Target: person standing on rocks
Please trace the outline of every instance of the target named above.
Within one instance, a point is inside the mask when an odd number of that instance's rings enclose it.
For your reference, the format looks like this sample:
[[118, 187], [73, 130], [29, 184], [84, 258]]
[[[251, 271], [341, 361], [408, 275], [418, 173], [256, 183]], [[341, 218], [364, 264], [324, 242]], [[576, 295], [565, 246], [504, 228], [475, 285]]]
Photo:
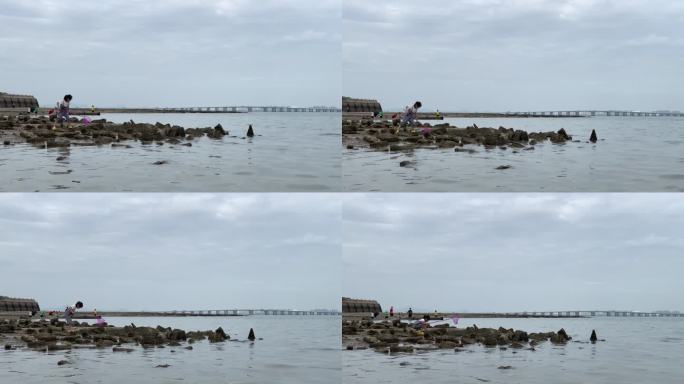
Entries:
[[416, 101], [413, 105], [412, 107], [406, 107], [402, 116], [402, 121], [400, 122], [405, 123], [412, 124], [416, 121], [418, 110], [418, 109], [422, 107], [422, 103], [420, 101]]
[[389, 312], [389, 316], [392, 317], [394, 316], [394, 310], [393, 306], [391, 306]]
[[77, 301], [75, 305], [71, 306], [67, 306], [64, 313], [64, 317], [67, 324], [69, 326], [72, 322], [72, 318], [76, 310], [83, 308], [83, 304], [81, 301]]

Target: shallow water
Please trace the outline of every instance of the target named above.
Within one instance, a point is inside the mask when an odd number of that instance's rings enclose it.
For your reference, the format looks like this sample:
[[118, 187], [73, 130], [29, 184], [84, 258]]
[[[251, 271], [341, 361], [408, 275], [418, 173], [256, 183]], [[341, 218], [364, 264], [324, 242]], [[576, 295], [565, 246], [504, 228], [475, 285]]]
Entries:
[[[151, 123], [158, 122], [176, 124], [187, 128], [214, 126], [219, 123], [235, 137], [225, 137], [221, 140], [212, 140], [205, 137], [195, 140], [192, 147], [166, 144], [160, 146], [128, 142], [133, 148], [89, 147], [72, 147], [66, 151], [57, 149], [37, 149], [29, 145], [0, 146], [0, 191], [28, 192], [39, 191], [109, 191], [174, 192], [179, 191], [234, 192], [340, 191], [341, 187], [340, 117], [339, 113], [247, 113], [243, 114], [105, 114], [100, 117], [116, 122], [133, 121]], [[251, 139], [242, 139], [251, 123], [257, 136]], [[153, 165], [157, 160], [167, 160], [169, 164]], [[67, 160], [57, 161], [56, 157], [67, 155]]]
[[[392, 356], [370, 351], [343, 351], [343, 367], [344, 383], [580, 383], [681, 383], [684, 376], [684, 367], [680, 361], [684, 350], [684, 318], [589, 318], [585, 319], [460, 319], [459, 328], [476, 324], [480, 327], [500, 327], [520, 329], [530, 332], [566, 330], [573, 340], [564, 346], [555, 346], [548, 342], [538, 345], [535, 351], [492, 348], [477, 346], [466, 347], [464, 351], [445, 350], [416, 354], [399, 354]], [[592, 329], [596, 329], [598, 337], [607, 341], [594, 344], [587, 343]], [[508, 365], [513, 368], [504, 370], [497, 367]]]
[[[154, 326], [158, 325], [176, 327], [187, 330], [213, 330], [220, 326], [234, 339], [245, 340], [250, 328], [254, 328], [257, 338], [264, 338], [253, 343], [229, 341], [222, 343], [210, 343], [205, 340], [193, 344], [193, 350], [186, 350], [181, 347], [146, 349], [137, 346], [132, 353], [112, 352], [111, 348], [99, 349], [78, 349], [46, 353], [27, 350], [0, 351], [0, 383], [168, 383], [172, 382], [211, 383], [341, 383], [340, 316], [247, 316], [242, 317], [140, 318], [107, 318], [110, 324], [123, 326], [132, 322], [138, 325]], [[68, 360], [72, 364], [57, 366], [58, 360]], [[169, 368], [154, 368], [160, 364], [170, 364]]]
[[[477, 154], [457, 153], [450, 149], [422, 149], [409, 153], [395, 153], [343, 149], [343, 183], [346, 191], [473, 191], [481, 192], [500, 191], [520, 192], [627, 191], [684, 191], [684, 117], [595, 117], [589, 118], [444, 119], [452, 125], [465, 127], [474, 123], [481, 127], [497, 127], [501, 126], [529, 131], [556, 131], [562, 127], [580, 143], [552, 144], [548, 142], [536, 145], [535, 151], [490, 150], [475, 146]], [[596, 144], [586, 143], [593, 128], [597, 132], [600, 141]], [[406, 169], [398, 165], [403, 160], [416, 161], [415, 167]], [[499, 165], [513, 165], [509, 170], [495, 170]]]

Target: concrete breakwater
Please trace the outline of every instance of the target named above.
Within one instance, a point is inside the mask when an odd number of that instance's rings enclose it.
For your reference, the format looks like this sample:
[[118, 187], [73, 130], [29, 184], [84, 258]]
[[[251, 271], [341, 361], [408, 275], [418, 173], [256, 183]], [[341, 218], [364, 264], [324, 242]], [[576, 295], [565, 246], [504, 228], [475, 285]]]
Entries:
[[[410, 125], [387, 121], [382, 122], [364, 121], [344, 121], [342, 127], [344, 144], [349, 150], [359, 147], [387, 151], [409, 151], [419, 148], [452, 148], [457, 152], [476, 153], [474, 148], [462, 148], [467, 145], [472, 146], [482, 146], [486, 149], [500, 148], [504, 150], [510, 147], [512, 151], [525, 150], [534, 150], [534, 145], [549, 141], [554, 144], [563, 144], [574, 139], [562, 128], [557, 131], [539, 132], [530, 132], [503, 127], [495, 128], [481, 128], [476, 125], [463, 128], [451, 126], [447, 123], [432, 126], [426, 123]], [[591, 139], [594, 143], [597, 139], [593, 132]]]
[[17, 143], [28, 143], [42, 148], [78, 146], [126, 146], [126, 142], [138, 141], [143, 144], [152, 144], [163, 145], [164, 143], [191, 146], [194, 139], [204, 136], [214, 139], [219, 140], [225, 136], [245, 138], [255, 136], [252, 126], [250, 125], [243, 136], [233, 136], [219, 124], [213, 127], [199, 128], [186, 128], [175, 125], [158, 123], [154, 124], [129, 122], [125, 122], [121, 124], [110, 122], [104, 119], [90, 120], [72, 117], [69, 122], [62, 125], [51, 121], [46, 117], [21, 115], [23, 116], [11, 116], [0, 118], [0, 137], [3, 145], [11, 145]]
[[74, 321], [71, 325], [57, 319], [33, 321], [29, 319], [7, 319], [0, 322], [0, 342], [5, 350], [28, 349], [39, 351], [50, 351], [67, 350], [81, 348], [111, 348], [113, 352], [132, 352], [135, 345], [144, 348], [180, 347], [191, 350], [194, 343], [204, 340], [214, 343], [230, 341], [256, 341], [254, 330], [250, 329], [246, 340], [233, 339], [220, 327], [215, 330], [199, 331], [187, 331], [175, 328], [158, 326], [154, 327], [138, 327], [133, 324], [121, 327], [102, 325], [91, 325], [87, 323]]
[[[556, 332], [534, 332], [530, 333], [520, 330], [500, 328], [479, 328], [475, 326], [464, 328], [451, 327], [447, 324], [439, 325], [432, 327], [416, 322], [410, 323], [397, 320], [377, 322], [369, 321], [345, 321], [342, 328], [343, 344], [347, 350], [365, 349], [370, 348], [382, 353], [411, 353], [417, 351], [452, 349], [458, 352], [471, 345], [480, 345], [490, 348], [535, 350], [535, 346], [548, 341], [559, 346], [567, 343], [572, 339], [563, 328]], [[593, 331], [587, 343], [599, 341]]]

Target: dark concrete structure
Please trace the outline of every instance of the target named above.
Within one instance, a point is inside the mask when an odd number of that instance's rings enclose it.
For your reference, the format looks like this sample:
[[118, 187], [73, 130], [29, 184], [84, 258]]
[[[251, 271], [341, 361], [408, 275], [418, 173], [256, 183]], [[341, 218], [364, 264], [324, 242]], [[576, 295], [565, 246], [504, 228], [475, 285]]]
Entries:
[[21, 95], [11, 94], [0, 92], [0, 108], [38, 108], [39, 104], [37, 100], [34, 96], [26, 95]]
[[368, 99], [358, 99], [347, 97], [342, 97], [342, 111], [346, 113], [361, 112], [369, 112], [375, 114], [382, 112], [382, 108], [380, 103], [376, 100]]
[[346, 298], [342, 297], [342, 314], [353, 313], [382, 313], [382, 307], [377, 301], [373, 300], [365, 300]]
[[35, 313], [41, 310], [37, 302], [33, 299], [12, 298], [4, 296], [0, 296], [0, 312], [16, 312]]

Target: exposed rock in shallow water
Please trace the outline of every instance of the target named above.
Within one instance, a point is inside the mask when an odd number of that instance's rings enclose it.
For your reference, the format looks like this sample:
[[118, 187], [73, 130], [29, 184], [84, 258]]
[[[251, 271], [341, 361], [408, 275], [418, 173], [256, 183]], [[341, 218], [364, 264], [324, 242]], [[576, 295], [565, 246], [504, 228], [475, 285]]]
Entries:
[[597, 135], [594, 129], [592, 129], [592, 130], [589, 141], [593, 143], [596, 143], [597, 141]]
[[248, 334], [248, 339], [254, 341], [256, 339], [255, 336], [254, 330], [251, 328], [250, 327], [249, 336]]
[[363, 147], [380, 150], [398, 151], [419, 148], [455, 148], [467, 145], [482, 145], [488, 148], [494, 149], [498, 147], [504, 149], [509, 146], [515, 148], [524, 148], [528, 143], [532, 145], [548, 141], [557, 144], [561, 144], [573, 138], [563, 129], [556, 131], [529, 133], [525, 131], [502, 127], [496, 128], [481, 128], [475, 125], [464, 128], [460, 128], [444, 124], [432, 126], [428, 124], [420, 125], [396, 125], [388, 121], [381, 122], [361, 121], [343, 121], [342, 129], [344, 145], [354, 147]]
[[449, 327], [447, 324], [434, 327], [429, 327], [415, 323], [411, 324], [399, 321], [391, 321], [376, 322], [364, 320], [343, 321], [342, 331], [344, 347], [348, 350], [371, 348], [378, 352], [387, 353], [410, 353], [416, 350], [429, 350], [448, 349], [461, 350], [469, 345], [477, 344], [492, 348], [498, 347], [519, 350], [526, 348], [533, 351], [533, 346], [546, 341], [553, 340], [569, 339], [565, 331], [538, 333], [529, 333], [519, 330], [500, 328], [480, 328], [476, 326], [464, 328]]
[[246, 136], [248, 137], [252, 137], [254, 136], [254, 132], [251, 124], [250, 124], [247, 131]]
[[138, 123], [131, 121], [120, 124], [107, 121], [105, 119], [93, 120], [89, 123], [73, 117], [69, 124], [64, 126], [56, 125], [44, 116], [11, 116], [9, 117], [0, 117], [0, 134], [5, 145], [10, 145], [12, 141], [19, 142], [25, 142], [41, 148], [66, 147], [77, 145], [100, 146], [106, 146], [125, 141], [137, 140], [144, 144], [161, 144], [165, 141], [176, 144], [183, 140], [192, 140], [205, 135], [211, 138], [222, 139], [227, 133], [219, 123], [213, 128], [185, 128], [175, 125], [158, 123], [154, 124]]
[[[6, 337], [10, 337], [15, 345], [6, 344], [5, 349], [29, 348], [38, 351], [48, 351], [69, 350], [75, 348], [110, 348], [112, 352], [131, 352], [135, 350], [125, 345], [130, 344], [138, 344], [144, 348], [162, 348], [166, 346], [179, 346], [187, 340], [188, 345], [196, 340], [208, 338], [213, 342], [225, 341], [231, 337], [220, 327], [214, 331], [195, 331], [187, 332], [183, 330], [166, 327], [137, 327], [133, 324], [122, 327], [89, 325], [85, 322], [81, 323], [75, 321], [71, 326], [67, 326], [64, 322], [57, 319], [32, 321], [27, 320], [0, 320], [0, 332]], [[193, 349], [189, 346], [184, 346], [188, 351]]]
[[590, 335], [590, 340], [593, 344], [594, 343], [597, 341], [597, 336], [595, 330], [592, 330], [591, 337]]

